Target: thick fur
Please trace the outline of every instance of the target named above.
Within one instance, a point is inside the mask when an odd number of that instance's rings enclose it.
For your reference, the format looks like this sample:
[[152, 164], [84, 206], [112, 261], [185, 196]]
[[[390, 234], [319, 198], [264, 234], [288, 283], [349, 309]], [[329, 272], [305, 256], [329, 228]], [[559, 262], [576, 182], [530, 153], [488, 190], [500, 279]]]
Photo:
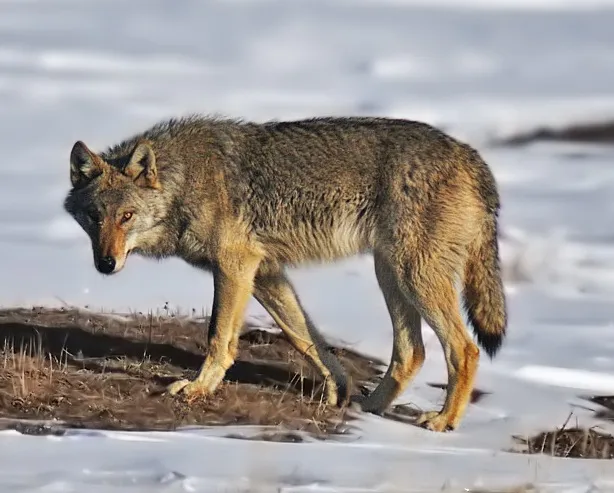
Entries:
[[182, 380], [168, 387], [171, 394], [213, 392], [234, 360], [238, 336], [248, 298], [253, 295], [275, 319], [297, 349], [303, 353], [326, 379], [326, 397], [331, 404], [345, 402], [348, 385], [339, 361], [327, 351], [324, 340], [304, 310], [285, 273], [285, 268], [312, 262], [326, 262], [362, 253], [373, 253], [377, 278], [389, 309], [394, 332], [394, 345], [389, 370], [378, 388], [361, 403], [364, 410], [383, 412], [418, 372], [425, 357], [421, 334], [421, 318], [426, 320], [441, 340], [448, 367], [449, 382], [445, 405], [440, 412], [425, 413], [418, 421], [433, 430], [453, 429], [460, 423], [471, 392], [480, 352], [466, 333], [455, 287], [461, 278], [465, 305], [479, 343], [493, 357], [500, 346], [506, 330], [506, 304], [500, 274], [497, 240], [498, 191], [491, 171], [473, 148], [424, 123], [380, 118], [321, 118], [290, 122], [253, 123], [194, 116], [163, 122], [97, 155], [78, 141], [71, 152], [71, 180], [73, 185], [64, 206], [91, 237], [95, 265], [104, 274], [120, 271], [130, 252], [152, 257], [178, 256], [194, 266], [213, 272], [215, 292], [208, 353], [196, 381]]

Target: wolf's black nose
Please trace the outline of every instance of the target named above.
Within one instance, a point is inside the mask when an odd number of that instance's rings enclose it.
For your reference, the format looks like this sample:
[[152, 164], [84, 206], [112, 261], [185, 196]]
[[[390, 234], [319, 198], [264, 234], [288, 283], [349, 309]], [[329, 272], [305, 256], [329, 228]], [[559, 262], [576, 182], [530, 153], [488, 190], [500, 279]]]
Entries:
[[115, 268], [116, 263], [114, 258], [110, 256], [104, 256], [106, 257], [102, 257], [99, 261], [98, 269], [101, 273], [105, 274], [109, 274], [113, 272]]

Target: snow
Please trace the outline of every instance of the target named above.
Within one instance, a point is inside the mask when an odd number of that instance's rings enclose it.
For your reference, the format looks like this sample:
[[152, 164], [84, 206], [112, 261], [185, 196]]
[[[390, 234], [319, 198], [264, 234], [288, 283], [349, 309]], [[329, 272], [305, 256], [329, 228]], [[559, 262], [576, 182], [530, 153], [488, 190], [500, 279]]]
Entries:
[[[0, 299], [3, 304], [69, 304], [122, 311], [175, 307], [208, 311], [212, 300], [212, 278], [172, 259], [160, 263], [132, 257], [121, 274], [105, 279], [94, 270], [88, 240], [61, 208], [68, 185], [68, 152], [77, 138], [98, 149], [128, 136], [161, 118], [196, 111], [260, 120], [347, 114], [373, 114], [426, 120], [475, 145], [492, 167], [500, 185], [503, 204], [501, 247], [510, 307], [509, 337], [496, 360], [482, 359], [475, 387], [491, 393], [471, 407], [457, 432], [440, 434], [366, 415], [355, 436], [340, 442], [288, 444], [226, 439], [218, 429], [193, 429], [170, 433], [72, 432], [63, 437], [25, 437], [13, 432], [0, 432], [0, 490], [13, 492], [268, 491], [460, 491], [464, 488], [538, 485], [541, 491], [573, 492], [614, 491], [614, 466], [608, 461], [560, 459], [511, 453], [513, 435], [525, 435], [563, 424], [571, 411], [580, 424], [613, 431], [610, 424], [592, 419], [591, 405], [580, 396], [614, 392], [614, 228], [608, 218], [614, 216], [614, 149], [595, 145], [539, 144], [509, 150], [490, 146], [491, 139], [540, 126], [606, 119], [614, 115], [614, 2], [610, 1], [360, 0], [319, 0], [150, 1], [1, 0], [0, 5], [0, 106], [1, 110], [0, 215]], [[388, 361], [393, 331], [368, 256], [328, 266], [310, 266], [291, 273], [304, 304], [326, 334]], [[428, 363], [400, 400], [431, 409], [442, 405], [443, 392], [426, 384], [446, 381], [444, 360], [433, 332], [424, 327]], [[254, 301], [248, 316], [269, 320]]]

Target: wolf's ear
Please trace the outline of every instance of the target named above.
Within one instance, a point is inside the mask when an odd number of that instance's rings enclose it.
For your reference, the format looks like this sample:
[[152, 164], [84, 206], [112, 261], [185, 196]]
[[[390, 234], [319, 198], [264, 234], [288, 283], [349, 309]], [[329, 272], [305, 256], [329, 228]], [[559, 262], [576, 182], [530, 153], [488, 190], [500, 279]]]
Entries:
[[70, 156], [70, 176], [73, 187], [80, 186], [94, 178], [95, 176], [103, 171], [100, 159], [81, 141], [77, 141], [72, 148]]
[[141, 187], [160, 188], [160, 183], [158, 179], [155, 154], [148, 142], [140, 142], [135, 148], [128, 163], [124, 169], [124, 174], [133, 179], [136, 184]]

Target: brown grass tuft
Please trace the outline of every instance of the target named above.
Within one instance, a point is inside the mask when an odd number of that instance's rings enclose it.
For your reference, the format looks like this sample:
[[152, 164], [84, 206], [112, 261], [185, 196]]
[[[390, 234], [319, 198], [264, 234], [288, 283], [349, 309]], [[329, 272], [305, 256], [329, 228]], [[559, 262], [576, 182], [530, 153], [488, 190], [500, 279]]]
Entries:
[[614, 459], [614, 436], [597, 430], [593, 428], [567, 427], [571, 414], [563, 426], [553, 431], [543, 432], [529, 438], [513, 437], [520, 443], [526, 446], [525, 454], [544, 454], [566, 458], [605, 459]]
[[[281, 425], [290, 432], [303, 430], [321, 438], [339, 430], [342, 423], [350, 418], [346, 410], [327, 406], [321, 400], [322, 383], [302, 356], [295, 351], [280, 333], [257, 330], [246, 331], [241, 338], [239, 354], [235, 364], [228, 372], [226, 380], [214, 395], [189, 403], [163, 394], [164, 386], [178, 378], [193, 377], [205, 356], [208, 320], [169, 315], [161, 316], [133, 314], [127, 316], [105, 315], [72, 309], [35, 309], [0, 309], [0, 417], [5, 418], [0, 425], [29, 430], [33, 433], [58, 432], [57, 426], [52, 429], [46, 424], [23, 425], [14, 419], [47, 420], [56, 419], [73, 427], [131, 430], [170, 430], [187, 425], [221, 425], [234, 424]], [[371, 386], [381, 375], [381, 363], [349, 350], [335, 347], [333, 351], [338, 355], [354, 383], [353, 391], [358, 392], [365, 386]], [[273, 436], [264, 439], [283, 439]]]

